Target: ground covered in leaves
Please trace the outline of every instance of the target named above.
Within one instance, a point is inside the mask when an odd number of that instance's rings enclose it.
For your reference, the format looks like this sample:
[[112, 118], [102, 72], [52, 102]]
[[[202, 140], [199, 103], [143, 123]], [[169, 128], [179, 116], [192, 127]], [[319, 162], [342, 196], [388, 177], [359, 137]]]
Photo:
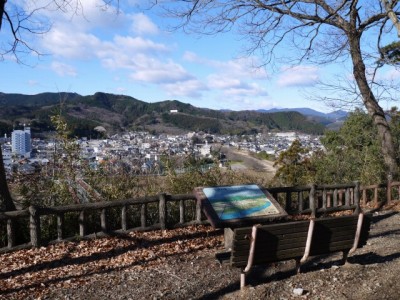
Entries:
[[336, 299], [400, 299], [400, 287], [397, 283], [400, 266], [400, 213], [392, 211], [375, 213], [368, 244], [349, 257], [349, 263], [343, 266], [339, 265], [341, 255], [332, 255], [324, 257], [313, 257], [304, 265], [300, 274], [295, 274], [293, 261], [255, 268], [248, 276], [248, 287], [243, 291], [239, 290], [239, 269], [232, 269], [217, 262], [214, 257], [215, 253], [223, 250], [223, 239], [222, 232], [207, 226], [194, 226], [175, 230], [144, 232], [133, 232], [124, 237], [108, 237], [87, 241], [67, 242], [37, 249], [23, 250], [0, 255], [0, 299]]

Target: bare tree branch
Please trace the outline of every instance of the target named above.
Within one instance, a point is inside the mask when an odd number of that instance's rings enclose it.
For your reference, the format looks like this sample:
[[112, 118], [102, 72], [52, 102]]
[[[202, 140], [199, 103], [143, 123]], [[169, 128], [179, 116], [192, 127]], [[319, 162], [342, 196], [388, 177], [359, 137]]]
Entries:
[[395, 1], [381, 0], [384, 7], [387, 15], [393, 23], [397, 31], [398, 35], [399, 38], [400, 36], [400, 23], [397, 15], [394, 11], [394, 7], [395, 7], [398, 1], [396, 0]]

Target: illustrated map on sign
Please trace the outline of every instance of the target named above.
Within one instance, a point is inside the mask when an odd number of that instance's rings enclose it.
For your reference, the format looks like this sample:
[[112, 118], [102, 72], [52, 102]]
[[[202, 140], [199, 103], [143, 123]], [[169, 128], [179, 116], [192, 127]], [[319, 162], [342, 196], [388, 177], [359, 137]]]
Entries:
[[257, 185], [239, 185], [237, 186], [231, 186], [217, 187], [203, 188], [203, 193], [207, 198], [220, 220], [226, 220], [275, 215], [281, 212], [275, 207], [273, 198], [268, 193], [264, 193]]

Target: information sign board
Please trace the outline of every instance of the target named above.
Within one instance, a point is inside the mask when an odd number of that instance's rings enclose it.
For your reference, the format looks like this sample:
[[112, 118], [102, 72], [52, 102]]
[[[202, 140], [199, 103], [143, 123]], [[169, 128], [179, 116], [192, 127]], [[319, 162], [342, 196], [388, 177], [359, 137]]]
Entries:
[[203, 210], [209, 220], [214, 227], [223, 227], [235, 225], [241, 226], [246, 224], [251, 225], [260, 222], [284, 217], [288, 215], [271, 195], [268, 191], [262, 189], [257, 185], [251, 185], [222, 186], [216, 187], [201, 187], [195, 188], [195, 193], [197, 198], [201, 203]]

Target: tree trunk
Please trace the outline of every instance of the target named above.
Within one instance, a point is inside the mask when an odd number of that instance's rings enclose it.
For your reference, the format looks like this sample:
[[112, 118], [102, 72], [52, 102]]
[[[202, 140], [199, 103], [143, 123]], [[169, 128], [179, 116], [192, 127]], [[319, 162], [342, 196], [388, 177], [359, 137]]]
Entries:
[[362, 57], [360, 43], [361, 36], [357, 33], [352, 32], [348, 34], [348, 38], [350, 47], [350, 51], [353, 64], [353, 74], [362, 97], [363, 102], [369, 115], [373, 118], [373, 121], [377, 128], [381, 144], [381, 149], [388, 172], [388, 178], [397, 178], [398, 174], [398, 169], [397, 165], [396, 154], [391, 131], [383, 110], [378, 103], [368, 83], [366, 76], [366, 68]]
[[4, 167], [2, 151], [1, 146], [0, 145], [0, 210], [10, 211], [15, 210], [16, 210], [16, 207], [13, 201], [7, 185], [6, 175]]
[[2, 22], [4, 11], [6, 0], [0, 0], [0, 29], [1, 31], [2, 23]]

